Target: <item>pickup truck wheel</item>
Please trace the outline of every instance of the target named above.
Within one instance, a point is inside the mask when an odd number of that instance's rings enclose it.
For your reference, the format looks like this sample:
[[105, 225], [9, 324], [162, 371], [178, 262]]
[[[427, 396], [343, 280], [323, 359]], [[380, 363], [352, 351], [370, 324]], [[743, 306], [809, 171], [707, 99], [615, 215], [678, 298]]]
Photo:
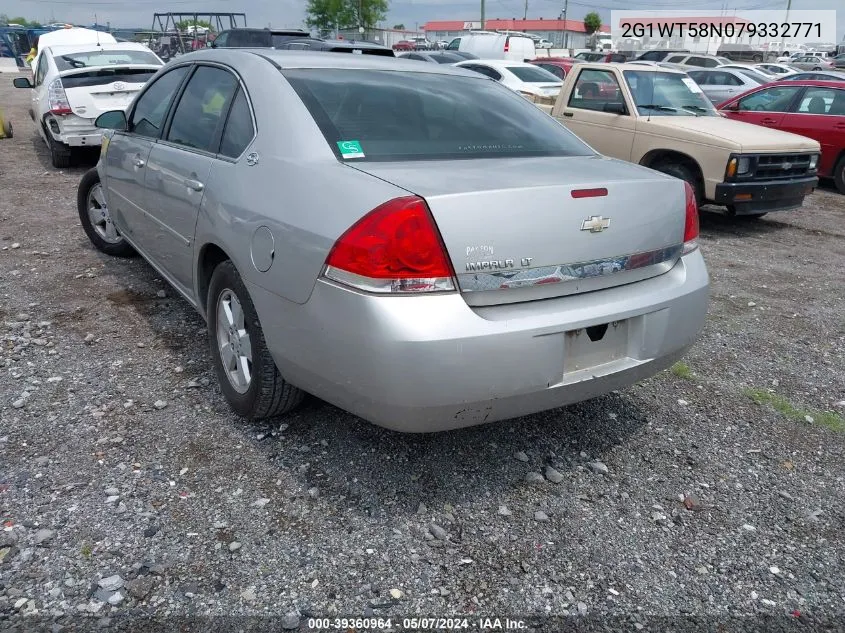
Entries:
[[689, 183], [692, 187], [695, 194], [697, 206], [701, 207], [703, 195], [701, 183], [694, 171], [686, 165], [682, 163], [665, 161], [662, 161], [651, 165], [651, 168], [666, 174], [676, 177]]
[[81, 224], [87, 236], [97, 250], [109, 255], [119, 257], [127, 257], [135, 254], [134, 250], [126, 241], [117, 230], [112, 221], [105, 199], [102, 185], [96, 168], [92, 168], [82, 178], [79, 185], [77, 195], [77, 206]]
[[834, 169], [833, 177], [835, 185], [839, 192], [845, 194], [845, 154], [838, 161]]
[[56, 140], [48, 133], [48, 143], [53, 167], [61, 169], [67, 168], [71, 166], [72, 158], [71, 148]]
[[753, 61], [757, 63], [759, 63], [763, 62], [763, 56], [758, 54], [753, 56]]
[[251, 420], [256, 420], [280, 415], [289, 411], [299, 404], [304, 395], [302, 391], [286, 382], [281, 376], [268, 349], [257, 314], [246, 287], [232, 262], [228, 260], [219, 264], [212, 273], [207, 300], [207, 321], [213, 365], [222, 391], [231, 408], [239, 415]]

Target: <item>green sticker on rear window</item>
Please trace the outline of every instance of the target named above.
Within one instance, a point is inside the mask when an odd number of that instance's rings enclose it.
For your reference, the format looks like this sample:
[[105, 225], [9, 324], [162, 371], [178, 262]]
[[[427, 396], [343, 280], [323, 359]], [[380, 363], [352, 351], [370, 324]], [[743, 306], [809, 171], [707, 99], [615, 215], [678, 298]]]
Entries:
[[366, 157], [362, 149], [360, 142], [356, 140], [351, 140], [349, 141], [338, 141], [337, 144], [341, 154], [344, 159], [361, 158]]

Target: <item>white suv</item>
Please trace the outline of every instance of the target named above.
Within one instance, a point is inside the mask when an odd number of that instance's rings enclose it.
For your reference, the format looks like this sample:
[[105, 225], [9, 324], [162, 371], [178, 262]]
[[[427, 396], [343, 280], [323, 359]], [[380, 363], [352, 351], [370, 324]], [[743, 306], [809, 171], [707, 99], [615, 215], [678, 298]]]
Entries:
[[148, 48], [140, 44], [125, 42], [120, 43], [52, 45], [39, 50], [34, 70], [34, 82], [24, 77], [14, 79], [14, 87], [31, 89], [30, 115], [50, 151], [53, 167], [64, 168], [71, 165], [73, 148], [100, 146], [103, 132], [94, 126], [94, 121], [101, 113], [129, 106], [134, 96], [164, 63]]

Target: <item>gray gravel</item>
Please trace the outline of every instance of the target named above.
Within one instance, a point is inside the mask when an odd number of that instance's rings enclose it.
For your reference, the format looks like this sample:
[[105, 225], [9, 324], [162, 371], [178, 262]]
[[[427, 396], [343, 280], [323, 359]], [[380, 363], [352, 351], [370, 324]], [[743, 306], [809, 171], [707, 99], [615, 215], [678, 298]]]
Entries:
[[0, 143], [0, 619], [21, 630], [60, 621], [68, 632], [88, 621], [105, 628], [143, 616], [274, 615], [285, 629], [304, 628], [309, 617], [451, 615], [536, 618], [536, 630], [560, 630], [559, 624], [542, 625], [543, 615], [618, 616], [619, 630], [635, 630], [652, 616], [711, 618], [776, 616], [814, 622], [845, 615], [843, 415], [845, 409], [844, 326], [845, 198], [828, 187], [813, 194], [804, 209], [749, 223], [704, 213], [702, 243], [714, 284], [707, 330], [682, 365], [618, 394], [523, 419], [433, 436], [405, 436], [379, 429], [316, 399], [270, 425], [248, 425], [230, 413], [212, 379], [204, 323], [141, 259], [114, 260], [92, 251], [75, 216], [75, 187], [85, 168], [54, 171], [25, 114], [27, 95], [2, 81], [0, 100], [18, 135]]

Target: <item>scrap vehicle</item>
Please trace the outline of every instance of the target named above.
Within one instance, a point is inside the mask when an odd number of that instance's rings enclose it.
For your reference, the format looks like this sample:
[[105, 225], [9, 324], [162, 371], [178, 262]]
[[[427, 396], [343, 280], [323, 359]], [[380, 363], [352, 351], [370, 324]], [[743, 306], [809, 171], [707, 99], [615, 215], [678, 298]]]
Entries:
[[189, 52], [207, 47], [215, 41], [215, 36], [225, 30], [246, 27], [246, 13], [216, 12], [169, 12], [154, 14], [148, 46], [161, 58], [166, 61]]

